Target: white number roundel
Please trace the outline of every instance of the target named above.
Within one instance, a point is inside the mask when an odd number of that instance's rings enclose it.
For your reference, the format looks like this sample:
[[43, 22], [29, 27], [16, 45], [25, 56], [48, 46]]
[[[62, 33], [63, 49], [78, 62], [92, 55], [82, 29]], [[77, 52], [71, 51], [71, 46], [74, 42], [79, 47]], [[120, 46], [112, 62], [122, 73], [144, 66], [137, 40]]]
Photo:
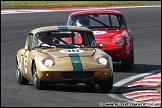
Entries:
[[93, 34], [97, 35], [98, 34], [105, 34], [107, 32], [103, 31], [93, 31]]
[[83, 50], [71, 49], [65, 49], [63, 50], [58, 51], [61, 53], [80, 53], [85, 52]]
[[27, 51], [24, 56], [24, 69], [27, 74], [27, 61], [29, 52]]

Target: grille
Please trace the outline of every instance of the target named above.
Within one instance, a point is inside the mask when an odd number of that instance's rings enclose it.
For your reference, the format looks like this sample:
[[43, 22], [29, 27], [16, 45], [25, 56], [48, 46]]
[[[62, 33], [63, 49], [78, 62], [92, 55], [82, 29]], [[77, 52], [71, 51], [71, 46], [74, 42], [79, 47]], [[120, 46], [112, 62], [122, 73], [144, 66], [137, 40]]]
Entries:
[[109, 56], [110, 54], [110, 52], [106, 51], [105, 51]]
[[77, 80], [81, 80], [85, 78], [91, 78], [94, 74], [94, 72], [62, 72], [61, 77], [65, 79], [70, 79]]

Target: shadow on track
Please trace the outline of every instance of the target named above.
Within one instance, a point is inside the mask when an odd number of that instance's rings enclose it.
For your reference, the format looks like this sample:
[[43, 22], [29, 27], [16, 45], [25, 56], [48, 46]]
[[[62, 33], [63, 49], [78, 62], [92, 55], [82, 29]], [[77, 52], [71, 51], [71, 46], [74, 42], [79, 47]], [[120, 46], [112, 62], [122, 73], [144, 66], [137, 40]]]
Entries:
[[59, 84], [49, 84], [47, 90], [60, 91], [66, 92], [70, 92], [85, 93], [101, 93], [100, 89], [99, 88], [97, 84], [94, 88], [89, 88], [84, 85], [85, 84], [81, 85], [82, 84], [73, 85]]
[[113, 64], [114, 72], [119, 72], [128, 73], [126, 72], [131, 73], [129, 72], [134, 73], [143, 73], [155, 70], [160, 69], [161, 69], [161, 65], [157, 65], [143, 64], [134, 64], [132, 68], [127, 70], [122, 69], [121, 65], [119, 63], [115, 63]]

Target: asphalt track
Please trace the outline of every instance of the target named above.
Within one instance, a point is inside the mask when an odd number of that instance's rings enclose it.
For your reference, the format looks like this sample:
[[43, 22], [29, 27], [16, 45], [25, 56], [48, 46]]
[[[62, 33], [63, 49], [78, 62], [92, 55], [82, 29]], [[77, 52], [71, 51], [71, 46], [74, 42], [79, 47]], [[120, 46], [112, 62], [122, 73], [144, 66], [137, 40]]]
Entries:
[[[98, 107], [101, 102], [124, 102], [121, 100], [112, 98], [108, 95], [111, 94], [116, 95], [122, 98], [125, 98], [121, 94], [121, 90], [125, 87], [132, 82], [127, 83], [121, 86], [113, 86], [113, 89], [118, 88], [114, 90], [107, 94], [100, 93], [98, 86], [93, 89], [89, 89], [85, 87], [85, 86], [81, 84], [73, 86], [66, 85], [62, 84], [50, 85], [47, 90], [36, 90], [32, 82], [28, 85], [19, 85], [16, 80], [15, 71], [16, 71], [15, 58], [16, 53], [18, 49], [24, 47], [25, 40], [27, 35], [29, 31], [37, 27], [43, 26], [54, 25], [66, 25], [66, 21], [68, 16], [72, 11], [62, 11], [60, 12], [53, 12], [35, 13], [13, 14], [1, 15], [1, 107], [79, 107], [77, 106], [84, 107]], [[114, 83], [118, 82], [124, 79], [129, 77], [159, 69], [161, 69], [161, 7], [144, 7], [142, 8], [137, 8], [115, 9], [122, 12], [125, 16], [126, 21], [128, 26], [132, 32], [134, 36], [135, 61], [134, 67], [131, 69], [126, 71], [121, 69], [120, 65], [114, 63]]]

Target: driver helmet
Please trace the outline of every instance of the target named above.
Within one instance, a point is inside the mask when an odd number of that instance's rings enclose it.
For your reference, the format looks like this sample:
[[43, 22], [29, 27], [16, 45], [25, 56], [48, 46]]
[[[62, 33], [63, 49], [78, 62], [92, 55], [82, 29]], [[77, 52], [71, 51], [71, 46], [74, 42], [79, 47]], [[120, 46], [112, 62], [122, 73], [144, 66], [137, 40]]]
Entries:
[[52, 44], [52, 38], [51, 33], [39, 33], [38, 40], [39, 43], [44, 43], [50, 45]]
[[79, 16], [76, 21], [76, 25], [82, 27], [83, 26], [84, 27], [85, 26], [86, 27], [90, 25], [90, 21], [88, 16]]

